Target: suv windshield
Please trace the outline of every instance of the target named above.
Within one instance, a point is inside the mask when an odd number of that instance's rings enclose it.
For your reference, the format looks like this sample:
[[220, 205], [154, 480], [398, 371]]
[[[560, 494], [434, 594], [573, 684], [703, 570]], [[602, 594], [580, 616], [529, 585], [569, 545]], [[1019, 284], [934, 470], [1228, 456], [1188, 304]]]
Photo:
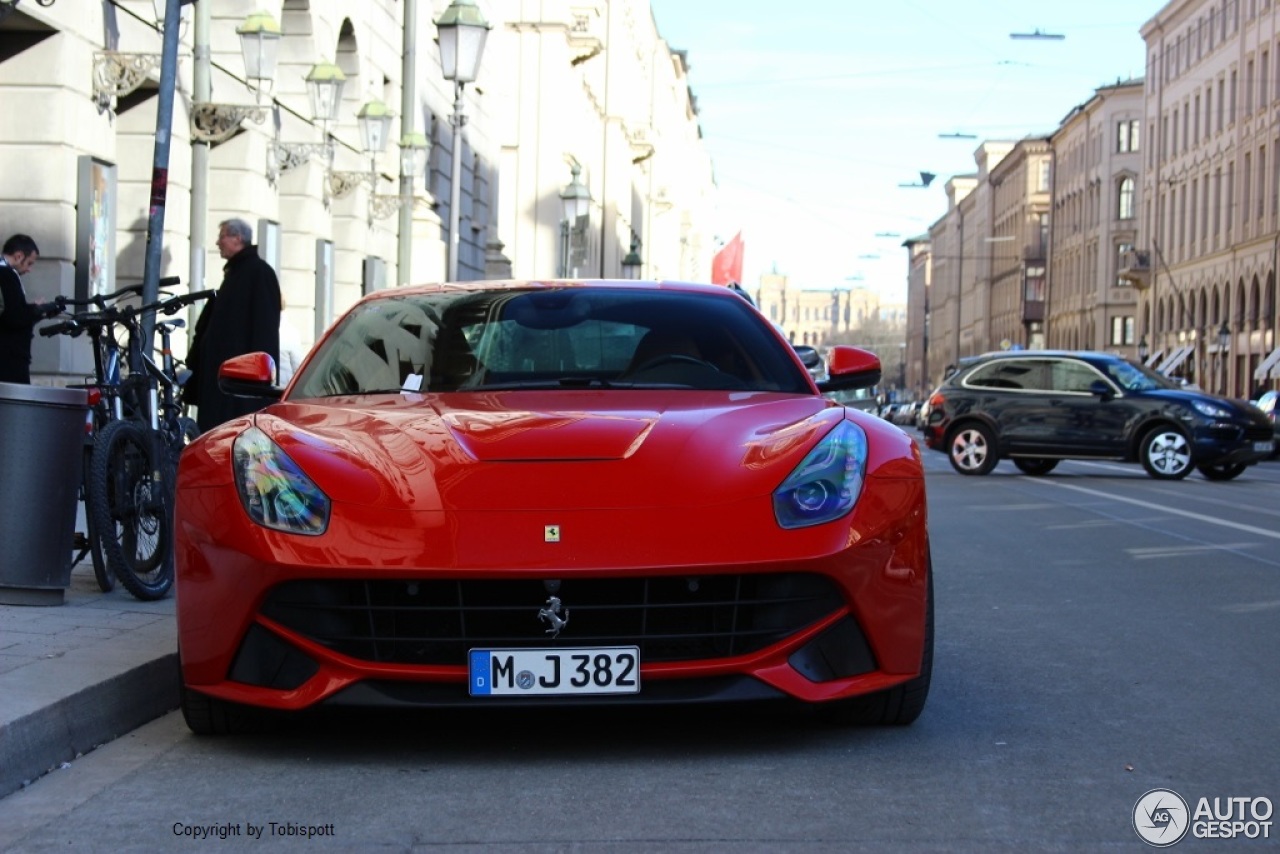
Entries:
[[1116, 360], [1107, 364], [1105, 368], [1107, 375], [1119, 386], [1126, 391], [1132, 392], [1179, 388], [1176, 383], [1155, 371], [1125, 360]]

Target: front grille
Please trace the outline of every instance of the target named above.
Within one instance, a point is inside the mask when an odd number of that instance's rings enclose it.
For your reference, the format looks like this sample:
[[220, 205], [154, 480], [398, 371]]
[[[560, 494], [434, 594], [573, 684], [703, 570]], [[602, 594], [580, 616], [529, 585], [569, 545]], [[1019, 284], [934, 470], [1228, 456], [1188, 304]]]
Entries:
[[743, 655], [765, 648], [841, 607], [843, 600], [836, 585], [826, 576], [796, 573], [565, 580], [556, 592], [568, 614], [568, 623], [554, 641], [537, 615], [551, 596], [541, 580], [313, 580], [288, 582], [273, 589], [262, 609], [263, 615], [334, 651], [360, 660], [404, 664], [461, 665], [470, 648], [512, 647], [638, 645], [644, 662], [704, 660]]

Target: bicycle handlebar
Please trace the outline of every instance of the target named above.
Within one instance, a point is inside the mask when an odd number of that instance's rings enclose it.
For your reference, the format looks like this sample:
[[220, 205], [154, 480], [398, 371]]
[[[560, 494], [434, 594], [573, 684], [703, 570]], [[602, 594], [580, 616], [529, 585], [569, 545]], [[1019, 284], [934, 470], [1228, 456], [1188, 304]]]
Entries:
[[[107, 302], [113, 302], [130, 294], [140, 294], [146, 285], [143, 281], [123, 287], [110, 294], [95, 294], [83, 299], [76, 299], [59, 295], [52, 301], [62, 307], [82, 307], [95, 306], [101, 309], [107, 309]], [[160, 289], [177, 286], [182, 282], [179, 276], [169, 276], [159, 280], [158, 285]]]
[[117, 322], [132, 323], [139, 315], [149, 312], [158, 312], [169, 316], [176, 313], [183, 307], [208, 298], [217, 293], [211, 289], [175, 296], [142, 306], [132, 307], [107, 306], [97, 312], [78, 313], [63, 321], [40, 327], [39, 332], [44, 338], [59, 334], [65, 334], [75, 337], [88, 329], [107, 326]]

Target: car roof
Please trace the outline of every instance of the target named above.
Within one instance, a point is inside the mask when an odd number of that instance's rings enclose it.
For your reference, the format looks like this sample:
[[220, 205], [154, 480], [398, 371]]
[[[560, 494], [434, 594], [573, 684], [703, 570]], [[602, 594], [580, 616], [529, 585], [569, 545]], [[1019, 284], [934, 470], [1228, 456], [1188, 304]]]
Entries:
[[364, 300], [422, 294], [449, 292], [575, 288], [591, 288], [630, 289], [644, 291], [660, 290], [718, 294], [743, 299], [736, 292], [726, 286], [673, 280], [582, 279], [510, 279], [506, 280], [480, 280], [452, 283], [426, 283], [381, 289], [366, 296]]
[[1118, 354], [1100, 351], [1084, 350], [1047, 350], [1023, 350], [993, 351], [970, 357], [961, 360], [962, 367], [981, 361], [996, 359], [1025, 358], [1062, 358], [1066, 357], [1088, 359], [1117, 360], [1123, 361], [1124, 357]]

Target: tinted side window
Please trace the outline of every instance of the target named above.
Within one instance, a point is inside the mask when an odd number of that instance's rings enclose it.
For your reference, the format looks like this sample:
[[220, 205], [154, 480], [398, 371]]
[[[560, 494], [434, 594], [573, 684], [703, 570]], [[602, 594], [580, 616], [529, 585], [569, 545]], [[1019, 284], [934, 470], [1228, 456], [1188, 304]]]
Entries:
[[1056, 391], [1088, 393], [1093, 382], [1103, 379], [1100, 373], [1086, 363], [1072, 360], [1065, 360], [1051, 362], [1051, 371], [1052, 389]]
[[989, 388], [1019, 390], [1038, 390], [1046, 388], [1047, 377], [1044, 362], [1029, 360], [996, 360], [975, 369], [964, 381], [965, 385]]

